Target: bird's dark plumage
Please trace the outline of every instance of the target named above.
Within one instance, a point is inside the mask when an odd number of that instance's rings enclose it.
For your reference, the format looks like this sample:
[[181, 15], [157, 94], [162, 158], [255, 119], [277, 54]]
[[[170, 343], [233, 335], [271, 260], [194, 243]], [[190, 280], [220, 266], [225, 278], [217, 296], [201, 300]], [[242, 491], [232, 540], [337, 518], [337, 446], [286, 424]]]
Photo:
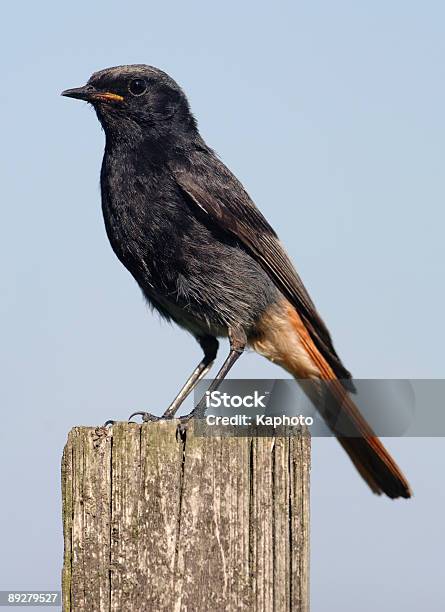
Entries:
[[[164, 72], [146, 65], [113, 67], [93, 74], [85, 87], [66, 91], [64, 95], [87, 100], [93, 104], [107, 137], [101, 175], [102, 206], [107, 233], [115, 253], [137, 281], [148, 301], [163, 315], [189, 330], [205, 346], [211, 346], [199, 377], [213, 358], [215, 344], [207, 339], [229, 334], [233, 354], [242, 350], [246, 342], [293, 373], [296, 377], [341, 380], [337, 392], [346, 395], [345, 387], [353, 390], [351, 376], [336, 353], [329, 333], [299, 277], [270, 225], [256, 207], [240, 183], [202, 139], [183, 90]], [[409, 487], [395, 464], [358, 417], [358, 411], [350, 398], [346, 413], [363, 440], [361, 444], [342, 443], [362, 475], [376, 492], [384, 491], [392, 497], [409, 496]], [[196, 371], [189, 381], [196, 382]]]

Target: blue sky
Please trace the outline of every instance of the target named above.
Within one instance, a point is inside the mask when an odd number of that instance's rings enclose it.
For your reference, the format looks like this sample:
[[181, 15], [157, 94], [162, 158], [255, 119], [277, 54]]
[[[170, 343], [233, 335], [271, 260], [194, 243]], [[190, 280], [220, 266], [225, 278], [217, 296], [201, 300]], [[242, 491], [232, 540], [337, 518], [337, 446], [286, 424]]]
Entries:
[[[2, 237], [0, 242], [2, 347], [0, 356], [3, 426], [0, 430], [1, 539], [0, 588], [57, 588], [61, 564], [59, 461], [68, 430], [75, 424], [100, 424], [108, 418], [123, 419], [136, 410], [162, 411], [199, 358], [201, 349], [183, 332], [162, 323], [150, 314], [134, 281], [115, 258], [107, 242], [100, 211], [99, 172], [104, 139], [94, 113], [86, 105], [60, 98], [60, 90], [83, 84], [93, 71], [121, 63], [149, 63], [168, 71], [186, 90], [204, 137], [241, 180], [279, 234], [331, 330], [343, 360], [357, 378], [440, 378], [444, 376], [444, 212], [444, 4], [439, 2], [234, 2], [80, 2], [10, 3], [4, 7], [1, 29], [2, 83], [0, 101], [2, 120]], [[441, 588], [444, 445], [441, 439], [392, 439], [387, 442], [412, 482], [416, 497], [410, 502], [393, 503], [371, 496], [333, 440], [314, 440], [312, 482], [312, 610], [392, 610], [444, 609]], [[238, 362], [233, 377], [279, 377], [277, 368], [251, 353]]]

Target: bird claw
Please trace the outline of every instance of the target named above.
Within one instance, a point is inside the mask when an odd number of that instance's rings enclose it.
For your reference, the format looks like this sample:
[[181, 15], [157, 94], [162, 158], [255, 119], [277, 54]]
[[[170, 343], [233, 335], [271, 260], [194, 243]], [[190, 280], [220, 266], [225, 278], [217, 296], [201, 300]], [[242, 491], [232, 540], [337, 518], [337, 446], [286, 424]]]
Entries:
[[138, 416], [142, 416], [142, 422], [144, 423], [151, 422], [155, 422], [161, 420], [162, 417], [157, 416], [152, 414], [148, 412], [141, 411], [137, 411], [130, 415], [128, 419], [129, 423], [133, 417]]

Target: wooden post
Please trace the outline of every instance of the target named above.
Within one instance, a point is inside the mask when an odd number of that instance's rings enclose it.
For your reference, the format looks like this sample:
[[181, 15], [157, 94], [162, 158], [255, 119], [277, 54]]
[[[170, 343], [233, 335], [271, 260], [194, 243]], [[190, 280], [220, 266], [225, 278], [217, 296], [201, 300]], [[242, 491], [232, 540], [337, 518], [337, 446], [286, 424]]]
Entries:
[[63, 523], [64, 530], [63, 611], [188, 612], [308, 612], [309, 499], [310, 439], [306, 433], [287, 438], [194, 437], [192, 423], [183, 437], [176, 437], [177, 420], [147, 424], [119, 423], [109, 428], [76, 427], [70, 432], [62, 460]]

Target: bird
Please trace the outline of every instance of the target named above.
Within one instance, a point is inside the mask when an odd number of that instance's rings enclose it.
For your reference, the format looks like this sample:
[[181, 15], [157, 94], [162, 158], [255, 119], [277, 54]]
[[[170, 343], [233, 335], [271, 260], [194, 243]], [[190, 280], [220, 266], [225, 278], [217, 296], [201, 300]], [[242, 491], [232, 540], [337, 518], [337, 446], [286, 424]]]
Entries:
[[[94, 73], [83, 86], [63, 91], [61, 95], [85, 101], [92, 105], [105, 133], [105, 147], [100, 176], [102, 209], [107, 236], [117, 257], [135, 279], [151, 307], [163, 317], [191, 333], [201, 346], [204, 356], [162, 418], [173, 418], [181, 404], [212, 366], [219, 347], [218, 338], [229, 338], [229, 353], [208, 391], [215, 391], [246, 348], [252, 349], [289, 372], [296, 380], [328, 385], [338, 409], [333, 411], [320, 404], [317, 408], [363, 478], [374, 493], [392, 498], [410, 498], [410, 484], [354, 403], [354, 381], [336, 351], [330, 334], [276, 233], [254, 203], [241, 183], [202, 138], [185, 93], [172, 77], [158, 68], [143, 64], [110, 67]], [[353, 435], [345, 435], [338, 425], [338, 415]], [[143, 412], [145, 420], [157, 417]]]

